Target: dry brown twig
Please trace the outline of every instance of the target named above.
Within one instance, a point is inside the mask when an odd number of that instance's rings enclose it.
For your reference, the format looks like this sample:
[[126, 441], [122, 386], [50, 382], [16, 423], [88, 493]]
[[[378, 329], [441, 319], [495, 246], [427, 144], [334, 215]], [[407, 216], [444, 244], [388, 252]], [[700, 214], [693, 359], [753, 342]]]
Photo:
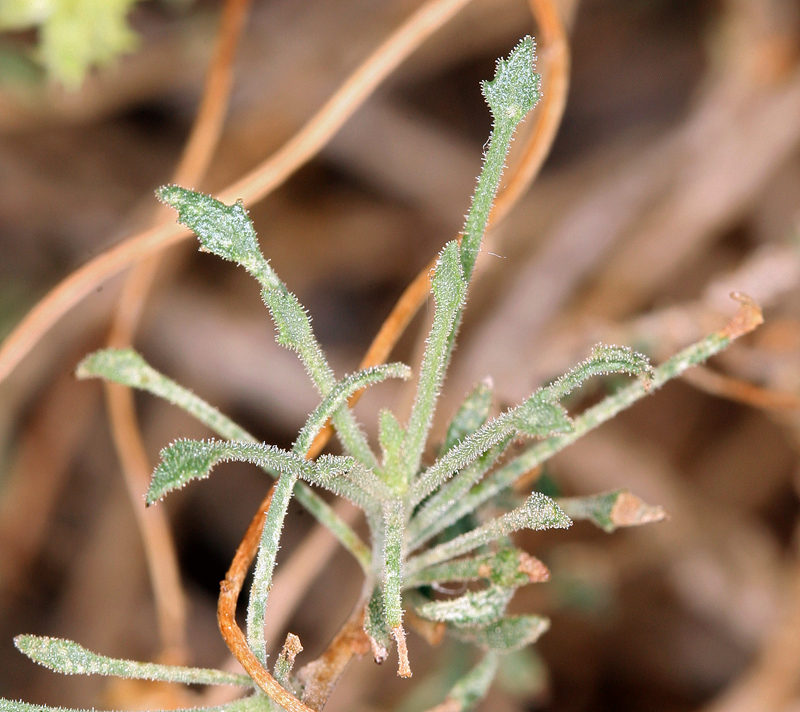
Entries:
[[[132, 389], [105, 381], [104, 387], [113, 439], [144, 546], [156, 606], [162, 650], [159, 657], [170, 662], [184, 662], [187, 656], [185, 646], [186, 601], [181, 582], [177, 555], [165, 511], [161, 508], [144, 509], [141, 504], [152, 470], [138, 425]], [[249, 0], [227, 0], [223, 8], [216, 46], [207, 75], [200, 107], [180, 161], [173, 175], [173, 182], [191, 185], [201, 183], [220, 139], [233, 83], [233, 63], [238, 43], [249, 9]], [[158, 250], [136, 264], [126, 279], [112, 323], [108, 341], [110, 347], [123, 348], [131, 345], [145, 305], [161, 263], [162, 252]]]

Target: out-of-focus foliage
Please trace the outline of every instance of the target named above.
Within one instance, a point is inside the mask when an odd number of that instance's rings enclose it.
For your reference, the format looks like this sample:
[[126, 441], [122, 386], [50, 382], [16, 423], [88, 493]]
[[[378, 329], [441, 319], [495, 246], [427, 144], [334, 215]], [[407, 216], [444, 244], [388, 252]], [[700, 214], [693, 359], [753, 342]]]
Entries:
[[22, 30], [36, 27], [38, 31], [38, 42], [35, 57], [45, 68], [49, 76], [72, 89], [78, 89], [86, 74], [92, 67], [106, 65], [119, 55], [134, 49], [137, 44], [137, 36], [128, 23], [128, 13], [137, 0], [4, 0], [0, 5], [0, 30]]

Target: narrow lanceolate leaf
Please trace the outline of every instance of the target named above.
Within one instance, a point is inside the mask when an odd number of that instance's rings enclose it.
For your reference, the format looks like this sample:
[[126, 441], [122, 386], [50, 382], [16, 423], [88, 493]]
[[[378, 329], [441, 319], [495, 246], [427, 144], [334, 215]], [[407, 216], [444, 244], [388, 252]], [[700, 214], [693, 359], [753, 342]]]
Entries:
[[513, 436], [509, 435], [464, 468], [425, 500], [410, 522], [408, 528], [409, 549], [414, 550], [437, 534], [464, 517], [462, 513], [453, 514], [457, 504], [470, 490], [495, 464], [513, 440]]
[[415, 506], [440, 487], [456, 473], [470, 463], [477, 459], [491, 448], [510, 436], [523, 435], [531, 437], [543, 437], [559, 433], [571, 432], [572, 422], [562, 406], [548, 401], [541, 390], [519, 406], [504, 413], [482, 426], [451, 449], [439, 460], [422, 474], [414, 485], [410, 502]]
[[726, 327], [689, 346], [653, 370], [649, 383], [640, 379], [607, 397], [575, 418], [572, 429], [567, 433], [549, 438], [530, 447], [518, 457], [487, 476], [472, 489], [469, 494], [456, 501], [447, 515], [458, 519], [477, 508], [513, 484], [517, 479], [577, 440], [585, 434], [612, 418], [639, 400], [652, 393], [693, 366], [702, 363], [712, 356], [722, 351], [735, 339], [755, 329], [763, 320], [759, 307], [748, 298], [737, 295], [743, 306]]
[[515, 589], [493, 585], [481, 591], [469, 592], [455, 599], [440, 601], [433, 601], [423, 604], [417, 608], [417, 612], [421, 617], [438, 622], [446, 622], [459, 627], [468, 627], [486, 625], [501, 618], [507, 606], [514, 594]]
[[557, 500], [559, 504], [568, 516], [576, 520], [589, 520], [602, 529], [609, 533], [620, 527], [630, 527], [660, 521], [666, 518], [666, 513], [662, 507], [649, 505], [644, 502], [638, 497], [625, 490], [619, 490], [586, 497], [568, 498], [561, 498]]
[[498, 670], [499, 664], [499, 655], [489, 651], [479, 663], [455, 684], [448, 694], [443, 704], [436, 708], [450, 712], [466, 712], [471, 709], [486, 696]]
[[422, 361], [416, 396], [407, 427], [403, 447], [403, 456], [406, 479], [409, 483], [418, 470], [447, 364], [451, 336], [456, 319], [463, 305], [466, 294], [466, 286], [460, 260], [460, 249], [457, 241], [450, 241], [443, 250], [436, 265], [432, 286], [435, 302], [435, 310], [433, 322]]
[[505, 617], [484, 627], [476, 628], [461, 628], [452, 626], [449, 631], [460, 639], [471, 642], [486, 650], [504, 653], [519, 650], [535, 642], [545, 632], [549, 629], [550, 621], [544, 617], [533, 615], [522, 615]]
[[494, 124], [482, 170], [465, 224], [462, 242], [461, 258], [465, 279], [469, 282], [501, 177], [506, 157], [514, 130], [538, 101], [540, 77], [534, 73], [535, 51], [534, 41], [527, 36], [512, 51], [507, 60], [498, 60], [494, 80], [482, 83], [482, 90], [494, 119]]
[[519, 549], [508, 548], [494, 553], [448, 561], [422, 570], [411, 577], [407, 577], [406, 585], [413, 586], [428, 585], [438, 583], [475, 581], [484, 579], [498, 586], [511, 587], [518, 587], [528, 584], [549, 580], [549, 570], [541, 561]]
[[644, 385], [648, 386], [653, 374], [653, 369], [647, 357], [626, 347], [620, 346], [598, 344], [593, 349], [590, 357], [571, 370], [545, 389], [554, 400], [559, 400], [593, 376], [616, 374], [624, 373], [641, 378]]
[[394, 415], [388, 410], [382, 409], [379, 416], [379, 441], [382, 453], [382, 460], [381, 475], [383, 479], [395, 494], [402, 494], [405, 490], [405, 479], [402, 467], [402, 447], [405, 431]]
[[410, 578], [426, 568], [463, 555], [478, 547], [522, 529], [543, 530], [554, 528], [569, 528], [571, 521], [554, 500], [541, 493], [533, 492], [523, 505], [471, 531], [424, 552], [408, 561], [407, 574]]
[[112, 676], [131, 679], [173, 682], [187, 684], [253, 686], [253, 680], [247, 676], [210, 669], [206, 669], [138, 662], [111, 658], [91, 652], [73, 641], [48, 637], [28, 635], [20, 635], [13, 640], [17, 648], [34, 661], [56, 672], [71, 675], [75, 674]]
[[[135, 352], [129, 349], [107, 349], [90, 355], [81, 362], [77, 372], [78, 378], [101, 377], [132, 387], [141, 389], [163, 398], [183, 409], [224, 439], [235, 441], [258, 442], [256, 438], [198, 396], [152, 368]], [[368, 548], [351, 528], [314, 492], [305, 483], [299, 482], [295, 487], [295, 496], [301, 504], [332, 532], [345, 548], [353, 554], [365, 571], [369, 568], [371, 555]], [[366, 500], [359, 502], [356, 492], [342, 493], [361, 506], [366, 506]], [[265, 465], [260, 466], [272, 477], [277, 479], [279, 472]]]
[[449, 426], [440, 452], [440, 456], [447, 452], [469, 435], [473, 433], [488, 420], [492, 402], [493, 390], [491, 381], [487, 379], [478, 385], [466, 398], [453, 418]]
[[294, 486], [298, 478], [297, 472], [283, 472], [274, 488], [261, 537], [247, 611], [247, 644], [263, 666], [266, 666], [266, 643], [264, 631], [266, 608], [282, 530]]
[[387, 624], [391, 630], [402, 624], [402, 609], [401, 596], [404, 575], [403, 568], [403, 539], [404, 509], [401, 500], [395, 500], [385, 503], [384, 510], [383, 557], [384, 561], [383, 580], [383, 605]]
[[76, 376], [81, 379], [97, 377], [126, 386], [146, 391], [180, 407], [221, 436], [231, 440], [246, 440], [255, 441], [254, 437], [195, 394], [165, 376], [153, 368], [133, 349], [106, 349], [95, 352], [82, 360], [76, 370]]
[[[306, 470], [311, 478], [317, 466], [312, 462], [306, 461], [298, 455], [273, 446], [260, 443], [233, 441], [220, 441], [211, 439], [207, 441], [179, 440], [161, 451], [161, 461], [153, 475], [146, 498], [147, 504], [152, 504], [174, 489], [182, 487], [191, 480], [207, 477], [216, 464], [227, 461], [235, 461], [246, 462], [269, 468], [281, 473], [295, 473], [299, 477]], [[325, 461], [330, 472], [334, 468], [343, 473], [354, 465], [352, 458], [330, 458]]]
[[[207, 707], [199, 707], [170, 710], [170, 712], [259, 712], [263, 711], [264, 697], [259, 695], [242, 698], [221, 706]], [[33, 704], [0, 698], [0, 712], [97, 712], [97, 710], [84, 710]]]
[[305, 455], [315, 437], [335, 411], [346, 404], [348, 399], [357, 391], [390, 378], [408, 379], [411, 374], [410, 368], [402, 363], [393, 363], [374, 366], [361, 370], [342, 379], [336, 384], [309, 417], [306, 423], [300, 432], [293, 446], [293, 450], [300, 455]]
[[380, 664], [387, 659], [391, 643], [390, 630], [384, 610], [382, 593], [379, 587], [375, 587], [365, 609], [364, 624], [364, 631], [368, 636], [375, 662]]

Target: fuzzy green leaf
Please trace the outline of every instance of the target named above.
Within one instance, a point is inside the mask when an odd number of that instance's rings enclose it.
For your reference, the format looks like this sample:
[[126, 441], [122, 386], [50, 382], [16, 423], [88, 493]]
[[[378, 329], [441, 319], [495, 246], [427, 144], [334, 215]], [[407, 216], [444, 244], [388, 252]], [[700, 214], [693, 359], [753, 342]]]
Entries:
[[653, 369], [647, 357], [626, 347], [621, 346], [598, 344], [592, 350], [591, 356], [545, 389], [553, 400], [559, 400], [593, 376], [616, 374], [624, 373], [641, 378], [644, 384], [648, 386], [653, 374]]
[[479, 384], [466, 398], [453, 418], [448, 428], [440, 453], [440, 457], [451, 449], [469, 435], [473, 433], [486, 422], [489, 416], [493, 394], [493, 388], [490, 379]]
[[481, 82], [482, 92], [488, 104], [496, 123], [505, 123], [518, 124], [536, 104], [539, 98], [540, 77], [533, 70], [536, 61], [534, 40], [530, 37], [525, 37], [512, 51], [507, 59], [498, 59], [494, 80]]
[[535, 642], [545, 632], [549, 629], [550, 621], [545, 617], [533, 615], [509, 616], [481, 628], [461, 628], [453, 626], [449, 628], [452, 634], [463, 640], [471, 642], [487, 650], [502, 653], [512, 652], [523, 648]]
[[384, 509], [383, 558], [384, 563], [383, 572], [383, 606], [387, 624], [391, 630], [397, 628], [402, 625], [402, 609], [401, 594], [403, 587], [404, 575], [403, 538], [404, 508], [401, 500], [394, 500], [386, 503]]
[[[226, 440], [231, 440], [257, 443], [257, 439], [198, 396], [152, 368], [144, 359], [131, 349], [105, 349], [87, 356], [77, 368], [78, 378], [100, 377], [131, 387], [138, 388], [165, 399], [183, 409]], [[371, 556], [369, 550], [351, 528], [332, 510], [330, 506], [304, 483], [300, 482], [295, 485], [294, 493], [299, 502], [333, 533], [346, 549], [354, 555], [364, 570], [368, 569]], [[341, 490], [336, 493], [349, 498], [363, 508], [369, 505], [366, 494], [359, 500], [359, 492], [347, 488], [347, 483], [341, 483]], [[267, 465], [261, 465], [262, 469], [275, 479], [280, 473]], [[341, 478], [328, 479], [328, 488], [333, 490], [332, 483], [339, 483]], [[323, 468], [318, 471], [323, 478], [329, 470]], [[315, 472], [308, 470], [304, 474], [309, 477]], [[321, 466], [323, 462], [321, 458], [316, 461]]]
[[557, 500], [562, 509], [573, 519], [590, 521], [600, 528], [609, 533], [620, 527], [635, 526], [660, 521], [666, 518], [666, 513], [662, 507], [648, 505], [638, 497], [632, 494], [627, 490], [618, 490], [586, 497], [568, 498], [561, 498]]
[[485, 697], [494, 679], [499, 667], [499, 656], [489, 651], [476, 666], [455, 683], [440, 708], [449, 712], [467, 712]]
[[408, 379], [411, 375], [411, 368], [401, 363], [393, 363], [374, 366], [361, 370], [344, 378], [337, 383], [309, 417], [294, 444], [293, 449], [297, 454], [304, 455], [309, 449], [315, 437], [335, 411], [346, 404], [348, 399], [357, 391], [390, 378]]
[[508, 437], [519, 434], [542, 437], [560, 433], [566, 433], [572, 431], [572, 423], [567, 413], [561, 405], [547, 400], [543, 391], [539, 391], [519, 406], [504, 413], [485, 424], [448, 451], [445, 455], [420, 476], [413, 488], [411, 502], [416, 505], [440, 487], [457, 472], [470, 463], [476, 460], [491, 448]]
[[195, 232], [200, 241], [202, 250], [243, 266], [252, 274], [258, 278], [266, 278], [276, 287], [278, 281], [271, 269], [265, 263], [252, 222], [242, 202], [238, 201], [230, 206], [208, 195], [173, 185], [165, 185], [156, 191], [157, 198], [178, 212], [178, 222]]
[[375, 662], [380, 664], [387, 659], [391, 641], [390, 632], [383, 605], [383, 598], [379, 587], [375, 587], [365, 610], [364, 625], [364, 631], [369, 638]]
[[334, 384], [334, 377], [313, 334], [308, 315], [294, 295], [289, 292], [262, 254], [253, 225], [241, 201], [229, 206], [207, 195], [169, 184], [159, 189], [157, 195], [161, 201], [178, 210], [178, 221], [195, 232], [201, 242], [201, 249], [241, 265], [261, 283], [263, 299], [269, 308], [276, 326], [278, 343], [298, 353], [317, 387], [326, 396]]
[[407, 585], [412, 586], [428, 585], [436, 583], [486, 580], [498, 586], [518, 587], [531, 583], [545, 581], [549, 578], [549, 571], [542, 562], [521, 550], [513, 548], [507, 548], [499, 551], [478, 556], [448, 561], [422, 570], [407, 579]]
[[420, 605], [417, 610], [420, 617], [439, 622], [447, 622], [460, 627], [468, 627], [485, 625], [501, 618], [516, 589], [493, 585], [485, 589], [478, 591], [470, 591], [457, 598], [440, 601], [433, 601]]
[[254, 437], [205, 401], [151, 367], [137, 352], [130, 348], [120, 349], [109, 348], [97, 351], [85, 357], [79, 364], [76, 370], [76, 376], [80, 379], [97, 377], [126, 386], [146, 391], [180, 407], [221, 436], [229, 440], [256, 441]]
[[[179, 440], [161, 451], [161, 461], [154, 473], [146, 497], [147, 504], [152, 504], [173, 490], [184, 486], [191, 480], [207, 477], [214, 466], [221, 462], [232, 461], [246, 462], [269, 468], [281, 473], [292, 473], [298, 476], [307, 472], [310, 479], [318, 476], [316, 464], [305, 460], [298, 455], [267, 444], [236, 441], [220, 441], [211, 439], [207, 441]], [[341, 473], [354, 466], [352, 458], [330, 458], [325, 461], [329, 477], [332, 470]]]
[[495, 120], [484, 160], [484, 164], [465, 224], [461, 246], [461, 258], [465, 280], [470, 281], [488, 219], [497, 191], [512, 137], [517, 125], [533, 107], [538, 100], [540, 76], [533, 72], [535, 58], [534, 43], [531, 37], [525, 37], [512, 52], [507, 60], [498, 60], [495, 78], [482, 84], [482, 90]]
[[410, 482], [418, 470], [447, 364], [451, 333], [466, 296], [466, 285], [460, 260], [460, 249], [457, 241], [451, 241], [443, 248], [437, 263], [432, 283], [432, 289], [436, 304], [433, 322], [420, 368], [420, 375], [415, 400], [406, 430], [403, 446], [404, 465], [406, 480]]
[[379, 441], [382, 453], [382, 477], [395, 494], [401, 494], [405, 489], [405, 479], [402, 467], [402, 448], [405, 432], [402, 426], [390, 410], [382, 409], [379, 415]]
[[253, 686], [253, 681], [247, 676], [215, 670], [137, 662], [111, 658], [91, 652], [73, 641], [55, 638], [29, 635], [19, 635], [14, 640], [15, 646], [32, 660], [56, 672], [70, 675], [75, 674], [113, 676], [131, 679], [174, 682], [187, 684]]
[[529, 529], [537, 531], [555, 528], [568, 528], [573, 523], [560, 508], [554, 500], [541, 493], [533, 492], [523, 505], [471, 531], [426, 551], [419, 555], [410, 559], [407, 566], [407, 576], [412, 577], [418, 572], [428, 567], [463, 555], [475, 549], [521, 529]]

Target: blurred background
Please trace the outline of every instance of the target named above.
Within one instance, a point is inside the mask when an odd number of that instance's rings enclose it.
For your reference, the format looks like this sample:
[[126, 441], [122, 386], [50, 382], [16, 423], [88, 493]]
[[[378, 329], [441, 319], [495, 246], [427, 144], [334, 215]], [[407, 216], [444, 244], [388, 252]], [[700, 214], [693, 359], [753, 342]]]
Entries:
[[[496, 231], [483, 257], [439, 413], [443, 422], [473, 385], [488, 375], [494, 380], [500, 410], [576, 363], [600, 340], [631, 345], [658, 361], [725, 324], [735, 310], [730, 291], [747, 292], [763, 306], [767, 323], [709, 364], [647, 399], [546, 463], [541, 487], [571, 496], [624, 487], [670, 512], [669, 521], [607, 535], [581, 522], [568, 531], [522, 536], [519, 543], [551, 566], [552, 580], [519, 591], [511, 608], [550, 615], [552, 629], [495, 684], [481, 710], [799, 712], [800, 702], [800, 2], [787, 0], [557, 0], [573, 56], [567, 107], [556, 141], [539, 177]], [[491, 123], [478, 87], [521, 36], [538, 31], [523, 0], [474, 0], [384, 82], [321, 153], [250, 211], [266, 256], [312, 315], [314, 328], [339, 375], [352, 371], [403, 289], [462, 225]], [[62, 706], [148, 708], [148, 690], [97, 678], [63, 678], [36, 666], [14, 650], [12, 637], [22, 632], [69, 637], [102, 654], [150, 660], [159, 650], [157, 618], [140, 536], [113, 445], [100, 383], [73, 380], [77, 360], [104, 343], [122, 279], [103, 282], [49, 332], [0, 388], [0, 696]], [[220, 3], [147, 0], [129, 14], [139, 47], [70, 91], [51, 83], [28, 55], [37, 33], [28, 29], [0, 35], [0, 327], [6, 335], [47, 290], [83, 263], [150, 223], [157, 207], [152, 190], [169, 180], [194, 117], [214, 40]], [[255, 283], [243, 272], [186, 244], [172, 250], [161, 267], [134, 343], [150, 362], [271, 443], [288, 447], [317, 399], [295, 355], [279, 349]], [[281, 147], [389, 33], [420, 4], [417, 0], [254, 0], [238, 52], [229, 115], [209, 172], [197, 188], [217, 192]], [[255, 467], [228, 465], [162, 504], [172, 526], [188, 605], [188, 663], [225, 666], [228, 654], [215, 623], [216, 596], [234, 551], [268, 485]], [[415, 712], [438, 703], [471, 652], [449, 641], [434, 649], [412, 634], [409, 645], [415, 677], [405, 682], [367, 658], [352, 664], [326, 709]], [[287, 626], [304, 641], [300, 665], [318, 655], [348, 616], [362, 583], [356, 563], [339, 549], [298, 599]], [[149, 462], [174, 438], [210, 435], [181, 411], [151, 397], [135, 397]], [[408, 413], [409, 392], [386, 384], [370, 391], [356, 410], [374, 439], [377, 409], [386, 404]], [[314, 525], [312, 518], [293, 508], [278, 561], [288, 561]], [[423, 307], [392, 356], [416, 364], [429, 310]], [[595, 387], [569, 406], [577, 412], [602, 394]]]

